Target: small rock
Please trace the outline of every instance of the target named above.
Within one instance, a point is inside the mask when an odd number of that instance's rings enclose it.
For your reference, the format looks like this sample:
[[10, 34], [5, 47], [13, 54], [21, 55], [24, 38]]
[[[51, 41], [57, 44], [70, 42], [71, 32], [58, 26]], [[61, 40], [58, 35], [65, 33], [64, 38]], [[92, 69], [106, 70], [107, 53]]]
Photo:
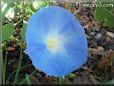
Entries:
[[97, 48], [99, 51], [103, 51], [104, 49], [102, 46], [98, 46]]
[[90, 35], [93, 36], [95, 35], [95, 32], [90, 32]]
[[114, 33], [110, 32], [106, 32], [106, 35], [112, 38], [114, 38]]
[[95, 38], [98, 39], [102, 36], [99, 32], [98, 34], [96, 34]]
[[86, 26], [83, 26], [83, 28], [88, 28], [88, 25], [84, 25]]
[[110, 41], [112, 39], [110, 37], [106, 37], [106, 41]]
[[94, 31], [98, 31], [96, 32], [100, 31], [100, 28], [98, 26], [96, 26], [91, 29]]
[[104, 53], [104, 48], [100, 46], [98, 47], [96, 48], [98, 49], [94, 48], [89, 48], [90, 53], [94, 55], [103, 55]]

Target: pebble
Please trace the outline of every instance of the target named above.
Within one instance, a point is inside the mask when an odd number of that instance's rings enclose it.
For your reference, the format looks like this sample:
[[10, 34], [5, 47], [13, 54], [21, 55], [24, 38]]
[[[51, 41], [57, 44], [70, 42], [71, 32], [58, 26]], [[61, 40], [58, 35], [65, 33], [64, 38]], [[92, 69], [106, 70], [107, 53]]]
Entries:
[[106, 37], [106, 41], [110, 41], [112, 39], [110, 37]]
[[[90, 26], [86, 25], [84, 26], [82, 27], [84, 28], [88, 28]], [[89, 30], [90, 30], [90, 29], [89, 28]]]
[[112, 38], [114, 38], [114, 33], [110, 32], [108, 32], [107, 30], [106, 35]]
[[89, 48], [90, 53], [94, 55], [103, 55], [104, 53], [104, 48], [102, 46], [98, 46], [96, 50], [96, 48]]
[[95, 32], [90, 32], [90, 35], [93, 36], [95, 35]]
[[102, 46], [98, 46], [97, 49], [100, 51], [104, 51], [104, 48]]
[[100, 28], [97, 26], [96, 26], [91, 29], [94, 31], [100, 31]]
[[96, 34], [95, 38], [98, 39], [102, 36], [99, 32], [98, 34]]

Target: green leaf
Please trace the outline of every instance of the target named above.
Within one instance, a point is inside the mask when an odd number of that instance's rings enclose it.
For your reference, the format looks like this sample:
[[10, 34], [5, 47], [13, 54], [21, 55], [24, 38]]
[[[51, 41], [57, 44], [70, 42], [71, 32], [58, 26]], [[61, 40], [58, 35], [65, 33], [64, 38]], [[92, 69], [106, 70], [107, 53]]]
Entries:
[[40, 9], [38, 8], [43, 7], [47, 5], [47, 2], [45, 1], [40, 0], [36, 0], [32, 3], [35, 10], [36, 9]]
[[73, 73], [71, 73], [67, 75], [66, 78], [73, 78], [77, 76]]
[[12, 34], [13, 34], [14, 28], [13, 23], [9, 23], [5, 25], [2, 27], [2, 41], [9, 39]]
[[[103, 22], [104, 26], [109, 26], [110, 28], [114, 28], [114, 12], [113, 14], [114, 10], [114, 7], [96, 7], [95, 14], [94, 13], [96, 21], [99, 23]], [[101, 3], [104, 4], [108, 4], [106, 3]]]
[[22, 37], [25, 41], [25, 35], [27, 26], [27, 22], [25, 21], [23, 21], [23, 24], [21, 34]]
[[10, 8], [10, 4], [8, 4], [4, 3], [3, 7], [1, 9], [1, 16], [3, 20], [5, 16], [5, 15], [9, 9]]
[[[8, 1], [1, 2], [1, 6], [2, 4], [1, 8], [0, 13], [2, 19], [4, 19], [8, 11], [10, 12], [12, 8], [10, 8], [14, 6], [14, 3], [10, 2], [12, 0], [8, 0]], [[12, 13], [9, 15], [12, 16]], [[15, 1], [16, 1], [17, 0], [15, 0]], [[13, 2], [14, 2], [14, 1], [13, 0]]]

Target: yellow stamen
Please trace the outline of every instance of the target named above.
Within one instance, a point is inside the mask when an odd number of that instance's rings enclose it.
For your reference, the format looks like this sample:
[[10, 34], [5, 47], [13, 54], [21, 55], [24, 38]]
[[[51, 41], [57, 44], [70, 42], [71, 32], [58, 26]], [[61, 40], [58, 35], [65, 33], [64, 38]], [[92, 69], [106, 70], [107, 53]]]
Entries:
[[47, 43], [47, 47], [52, 50], [56, 50], [58, 47], [59, 43], [59, 39], [55, 37], [50, 37], [49, 39], [48, 37]]

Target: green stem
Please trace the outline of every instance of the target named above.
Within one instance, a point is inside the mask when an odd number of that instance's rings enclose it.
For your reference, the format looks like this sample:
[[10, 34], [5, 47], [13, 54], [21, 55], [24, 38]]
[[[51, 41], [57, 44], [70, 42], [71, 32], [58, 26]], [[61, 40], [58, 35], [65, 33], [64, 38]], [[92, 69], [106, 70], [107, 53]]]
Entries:
[[2, 65], [2, 73], [3, 85], [5, 84], [6, 73], [6, 69], [7, 59], [7, 53], [6, 51], [5, 60]]
[[21, 65], [22, 57], [22, 49], [21, 47], [20, 56], [19, 62], [18, 66], [15, 77], [14, 82], [15, 85], [19, 74], [19, 73]]
[[61, 86], [62, 84], [62, 77], [57, 78], [59, 79], [59, 85]]
[[[33, 71], [31, 74], [30, 74], [28, 78], [29, 78], [38, 70]], [[20, 85], [24, 84], [25, 80], [26, 82], [26, 77], [20, 84]]]
[[[7, 79], [6, 84], [8, 84], [8, 81], [11, 77], [16, 71], [17, 70], [14, 71], [9, 75]], [[27, 64], [29, 65], [26, 65], [20, 68], [20, 70], [21, 70], [27, 67], [31, 66], [31, 64]]]

